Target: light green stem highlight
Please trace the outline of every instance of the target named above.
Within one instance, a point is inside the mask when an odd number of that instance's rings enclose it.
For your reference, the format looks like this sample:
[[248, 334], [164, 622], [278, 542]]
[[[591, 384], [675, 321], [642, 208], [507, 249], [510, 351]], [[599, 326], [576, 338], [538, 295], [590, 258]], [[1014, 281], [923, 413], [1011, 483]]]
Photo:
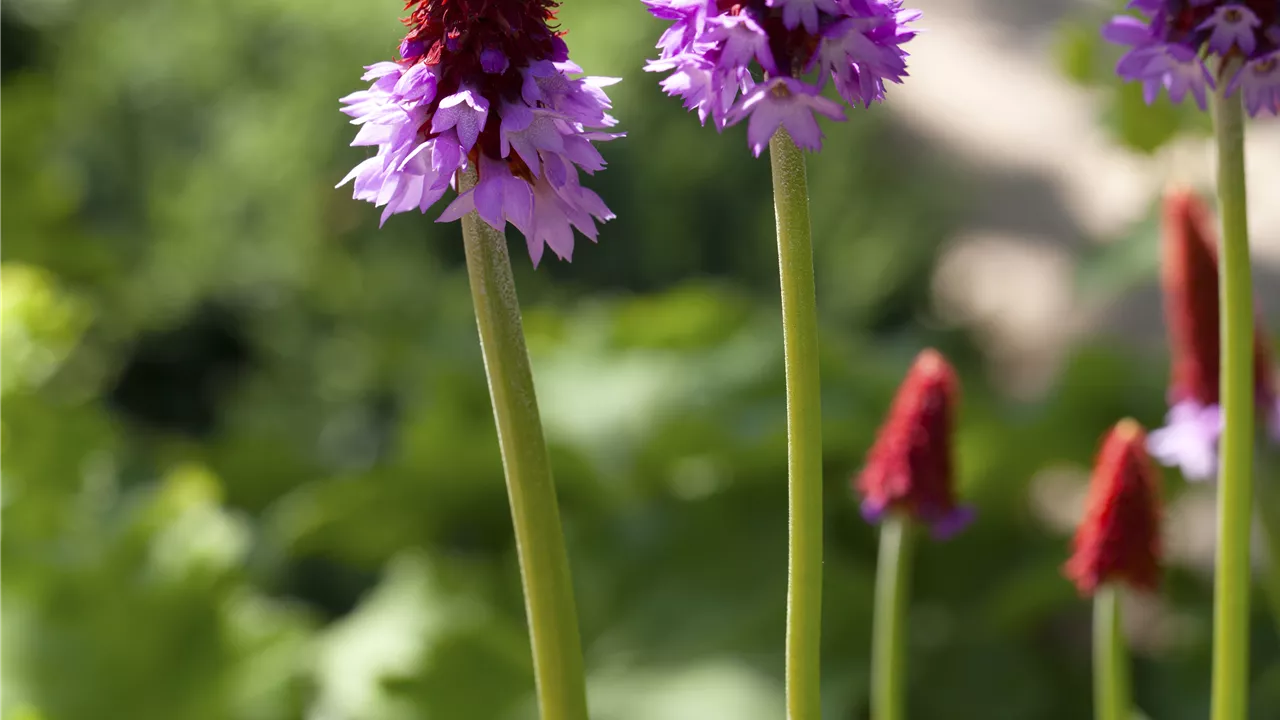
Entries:
[[1215, 590], [1211, 720], [1245, 720], [1247, 713], [1249, 658], [1250, 541], [1255, 400], [1253, 358], [1254, 315], [1247, 226], [1244, 151], [1244, 118], [1240, 91], [1225, 98], [1226, 82], [1220, 82], [1214, 100], [1214, 119], [1218, 161], [1218, 199], [1222, 225], [1220, 258], [1222, 327], [1221, 400], [1225, 423], [1220, 445], [1220, 467], [1218, 489], [1218, 522]]
[[892, 512], [884, 518], [881, 529], [875, 596], [872, 657], [872, 720], [905, 720], [906, 660], [906, 617], [909, 604], [911, 569], [915, 531], [908, 516], [899, 512]]
[[1129, 660], [1122, 632], [1121, 603], [1121, 590], [1116, 584], [1108, 583], [1098, 588], [1094, 598], [1094, 638], [1093, 642], [1095, 698], [1095, 717], [1099, 720], [1129, 720], [1132, 713]]
[[[529, 625], [539, 709], [542, 720], [588, 720], [583, 660], [571, 581], [552, 474], [540, 419], [524, 337], [518, 301], [505, 236], [482, 221], [474, 210], [462, 219], [465, 255], [510, 502]], [[462, 177], [463, 190], [475, 185], [476, 177], [473, 170]]]
[[785, 131], [780, 129], [770, 141], [770, 151], [779, 255], [787, 401], [789, 501], [789, 571], [787, 605], [786, 661], [786, 701], [789, 720], [820, 719], [820, 662], [823, 530], [823, 503], [820, 388], [815, 288], [805, 158]]

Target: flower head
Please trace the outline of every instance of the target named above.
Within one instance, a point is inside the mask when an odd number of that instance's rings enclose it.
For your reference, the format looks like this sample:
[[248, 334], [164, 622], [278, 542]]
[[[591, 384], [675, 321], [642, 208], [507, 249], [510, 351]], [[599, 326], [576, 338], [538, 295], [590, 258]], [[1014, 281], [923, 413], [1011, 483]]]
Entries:
[[424, 212], [458, 184], [459, 172], [470, 167], [478, 173], [477, 185], [459, 195], [445, 210], [438, 221], [453, 221], [473, 209], [490, 225], [501, 231], [509, 222], [524, 234], [535, 266], [546, 246], [564, 260], [572, 257], [574, 228], [594, 241], [597, 222], [614, 216], [595, 193], [580, 184], [579, 170], [590, 175], [606, 165], [593, 144], [621, 136], [604, 130], [615, 125], [604, 89], [617, 79], [581, 76], [582, 69], [568, 60], [567, 46], [550, 24], [554, 17], [555, 0], [409, 0], [408, 34], [400, 45], [400, 60], [369, 65], [363, 79], [372, 83], [369, 89], [343, 97], [344, 111], [360, 129], [352, 145], [376, 147], [376, 154], [357, 165], [339, 185], [354, 182], [354, 197], [384, 207], [382, 223], [392, 214], [417, 209]]
[[[1217, 445], [1223, 424], [1220, 406], [1220, 340], [1218, 259], [1208, 209], [1195, 193], [1179, 189], [1168, 194], [1164, 203], [1162, 283], [1172, 362], [1168, 399], [1170, 406], [1165, 427], [1151, 432], [1148, 449], [1162, 464], [1179, 466], [1188, 479], [1210, 479], [1217, 474]], [[1255, 328], [1255, 390], [1264, 423], [1280, 433], [1280, 416], [1265, 335], [1260, 325]]]
[[925, 350], [918, 356], [897, 393], [886, 421], [868, 455], [866, 464], [855, 483], [863, 498], [862, 511], [867, 520], [875, 522], [892, 509], [904, 511], [920, 522], [930, 525], [936, 537], [947, 537], [962, 529], [973, 517], [973, 509], [957, 506], [953, 487], [952, 432], [959, 387], [955, 373], [942, 355], [935, 350]]
[[[1190, 93], [1203, 110], [1206, 106], [1207, 91], [1225, 82], [1228, 93], [1243, 92], [1246, 109], [1253, 115], [1280, 114], [1280, 4], [1274, 0], [1131, 0], [1129, 7], [1146, 17], [1123, 15], [1113, 18], [1103, 29], [1104, 38], [1130, 48], [1117, 64], [1117, 73], [1123, 79], [1143, 82], [1147, 103], [1153, 102], [1162, 88], [1168, 91], [1171, 101], [1180, 102]], [[1220, 65], [1230, 68], [1228, 76], [1217, 76], [1212, 70]]]
[[774, 131], [783, 126], [801, 147], [819, 150], [822, 136], [814, 114], [845, 120], [841, 106], [818, 95], [830, 76], [840, 96], [855, 108], [884, 100], [885, 82], [900, 83], [907, 74], [903, 44], [916, 34], [906, 26], [921, 14], [901, 7], [902, 0], [643, 0], [655, 17], [673, 22], [658, 42], [659, 58], [650, 62], [645, 70], [670, 73], [661, 85], [668, 94], [682, 98], [687, 109], [695, 110], [703, 123], [710, 117], [718, 130], [749, 118], [749, 144], [757, 157]]
[[1145, 432], [1135, 420], [1127, 419], [1121, 421], [1105, 436], [1093, 470], [1084, 515], [1074, 538], [1074, 551], [1063, 570], [1083, 595], [1091, 595], [1101, 583], [1123, 580], [1139, 590], [1153, 590], [1158, 586], [1160, 575], [1160, 498], [1159, 477], [1144, 448]]

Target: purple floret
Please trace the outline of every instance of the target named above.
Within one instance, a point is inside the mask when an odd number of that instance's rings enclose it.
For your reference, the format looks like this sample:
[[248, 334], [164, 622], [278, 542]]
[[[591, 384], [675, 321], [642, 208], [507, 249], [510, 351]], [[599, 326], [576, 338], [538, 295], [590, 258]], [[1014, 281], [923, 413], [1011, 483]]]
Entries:
[[1163, 465], [1179, 467], [1186, 478], [1193, 480], [1206, 480], [1214, 478], [1218, 469], [1218, 443], [1223, 427], [1223, 419], [1221, 409], [1217, 404], [1203, 405], [1193, 400], [1185, 400], [1174, 405], [1167, 414], [1165, 426], [1151, 432], [1148, 436], [1147, 451]]

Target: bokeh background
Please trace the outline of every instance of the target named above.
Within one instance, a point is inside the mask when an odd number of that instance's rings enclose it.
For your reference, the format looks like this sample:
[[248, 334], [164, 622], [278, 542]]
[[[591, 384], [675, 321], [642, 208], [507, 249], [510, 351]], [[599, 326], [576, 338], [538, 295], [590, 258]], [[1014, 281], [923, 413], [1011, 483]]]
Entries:
[[[377, 210], [332, 187], [361, 156], [336, 99], [359, 87], [360, 65], [391, 57], [401, 34], [397, 3], [290, 0], [8, 0], [3, 7], [3, 715], [6, 720], [513, 720], [533, 717], [531, 669], [505, 494], [456, 227], [405, 214], [377, 230]], [[921, 0], [928, 32], [913, 42], [912, 78], [882, 105], [828, 129], [827, 148], [809, 163], [821, 314], [827, 493], [823, 692], [827, 718], [866, 718], [875, 533], [861, 521], [848, 487], [908, 362], [923, 346], [942, 348], [964, 377], [958, 483], [981, 520], [957, 539], [921, 547], [910, 616], [912, 717], [1074, 720], [1090, 716], [1089, 607], [1059, 574], [1098, 436], [1121, 415], [1160, 424], [1166, 368], [1157, 284], [1157, 196], [1171, 180], [1208, 188], [1212, 164], [1203, 116], [1161, 103], [1152, 108], [1108, 77], [1116, 52], [1097, 41], [1097, 26], [1118, 3]], [[560, 15], [576, 60], [591, 72], [625, 77], [611, 92], [627, 138], [601, 147], [611, 167], [590, 182], [618, 213], [595, 246], [581, 239], [572, 264], [513, 255], [566, 525], [596, 716], [599, 720], [750, 720], [780, 717], [785, 584], [785, 424], [776, 269], [767, 160], [750, 158], [742, 129], [703, 130], [640, 69], [662, 27], [633, 0], [567, 0]], [[1208, 701], [1213, 497], [1166, 472], [1170, 566], [1161, 596], [1131, 599], [1137, 703], [1155, 720], [1205, 717]], [[1255, 122], [1249, 149], [1259, 297], [1272, 326], [1280, 325], [1280, 131]], [[1280, 644], [1261, 581], [1255, 594], [1253, 718], [1280, 718]]]

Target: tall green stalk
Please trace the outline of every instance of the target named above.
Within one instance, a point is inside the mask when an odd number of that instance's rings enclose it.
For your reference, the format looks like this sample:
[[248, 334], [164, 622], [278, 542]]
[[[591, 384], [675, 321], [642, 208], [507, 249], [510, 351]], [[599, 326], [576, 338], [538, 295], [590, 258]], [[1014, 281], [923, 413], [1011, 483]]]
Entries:
[[786, 676], [788, 720], [820, 719], [820, 661], [823, 533], [823, 496], [820, 386], [815, 288], [805, 160], [803, 154], [783, 128], [769, 141], [779, 255], [787, 401], [789, 500], [789, 575], [787, 603]]
[[910, 518], [902, 512], [890, 512], [882, 521], [876, 579], [872, 656], [872, 720], [905, 720], [906, 637], [906, 616], [909, 604], [911, 568], [915, 533]]
[[1094, 596], [1094, 637], [1093, 641], [1095, 698], [1095, 719], [1100, 720], [1130, 720], [1132, 712], [1129, 666], [1129, 661], [1123, 636], [1121, 617], [1121, 588], [1113, 583], [1107, 583], [1098, 588]]
[[1241, 91], [1226, 97], [1227, 82], [1220, 82], [1214, 98], [1214, 124], [1217, 143], [1219, 209], [1222, 223], [1221, 246], [1222, 379], [1221, 400], [1225, 424], [1220, 444], [1221, 465], [1219, 475], [1211, 720], [1242, 720], [1246, 719], [1249, 663], [1250, 542], [1255, 399], [1253, 357], [1254, 316], [1247, 226], [1244, 148], [1244, 117]]
[[[573, 593], [554, 484], [540, 419], [524, 337], [518, 301], [504, 234], [492, 228], [473, 211], [462, 219], [465, 255], [510, 502], [530, 633], [541, 720], [588, 720], [583, 661]], [[473, 187], [477, 179], [473, 170], [462, 177], [462, 189]]]

